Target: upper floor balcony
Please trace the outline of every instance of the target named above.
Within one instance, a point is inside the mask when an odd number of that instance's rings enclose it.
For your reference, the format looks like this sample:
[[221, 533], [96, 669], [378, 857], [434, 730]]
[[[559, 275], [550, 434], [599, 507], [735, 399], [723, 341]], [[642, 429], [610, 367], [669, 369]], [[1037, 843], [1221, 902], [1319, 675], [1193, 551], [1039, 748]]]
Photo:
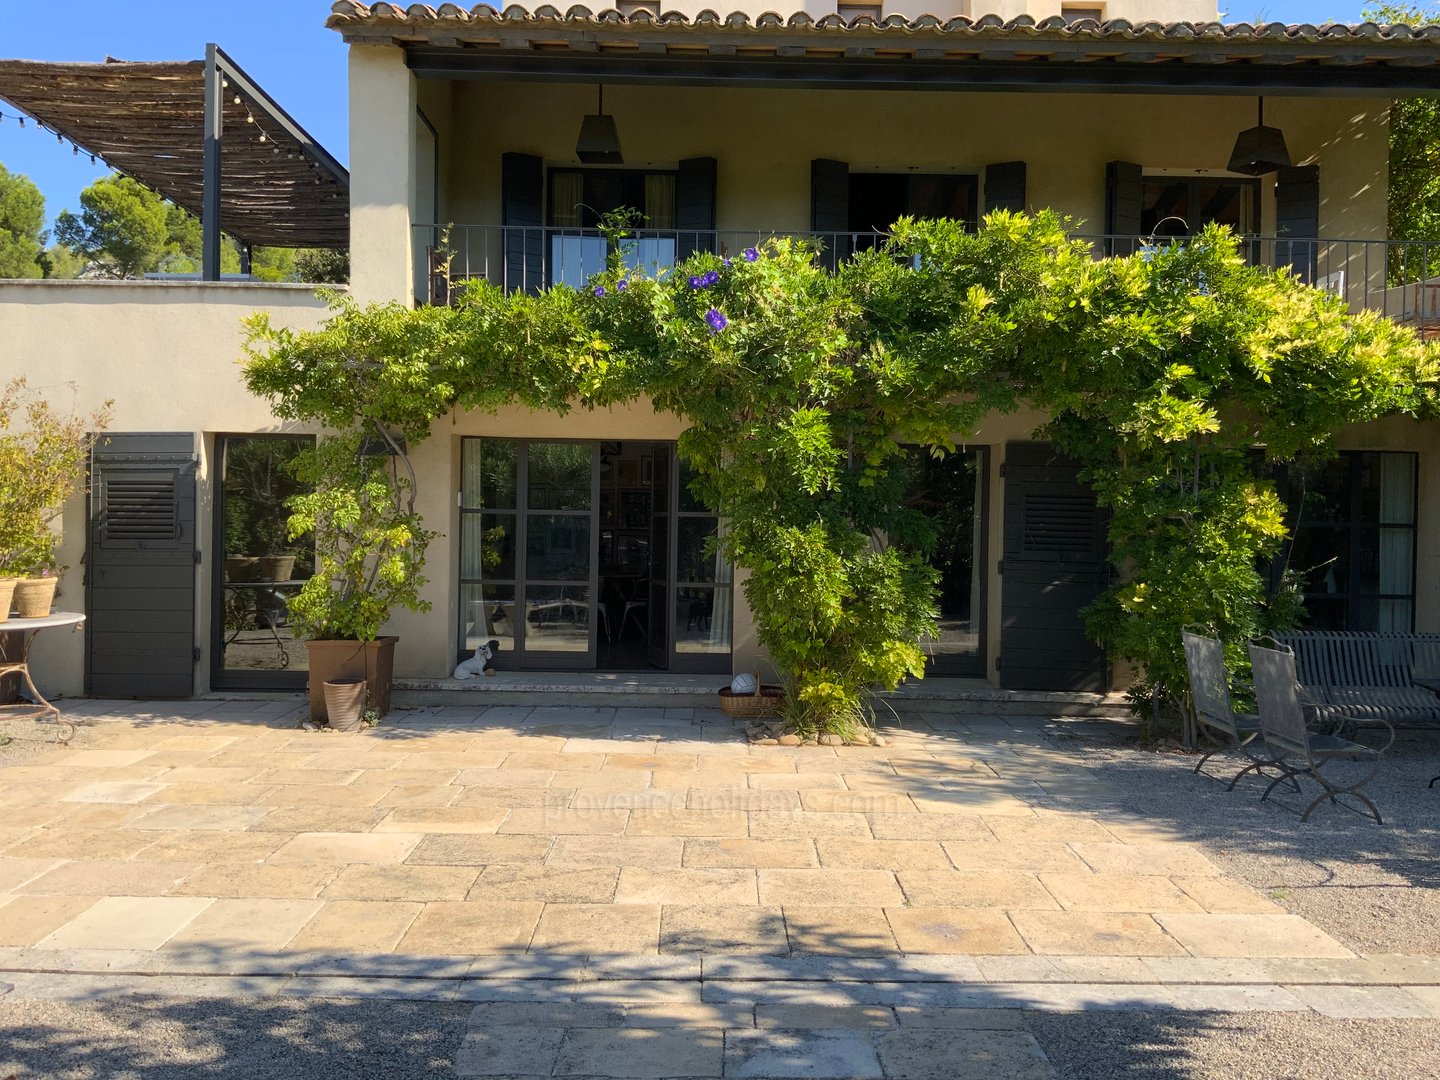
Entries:
[[[616, 241], [596, 229], [573, 227], [440, 226], [432, 224], [415, 226], [415, 237], [426, 271], [427, 292], [416, 299], [433, 304], [449, 304], [466, 282], [482, 280], [508, 291], [534, 291], [559, 285], [581, 288], [617, 255], [621, 265], [647, 275], [662, 274], [693, 253], [708, 252], [731, 258], [771, 237], [787, 236], [816, 244], [817, 258], [828, 266], [886, 241], [882, 232], [822, 232], [755, 229], [729, 230], [637, 229]], [[1352, 310], [1368, 309], [1417, 328], [1425, 336], [1440, 336], [1440, 241], [1359, 240], [1249, 235], [1241, 237], [1241, 251], [1252, 265], [1286, 269], [1307, 283], [1345, 299]], [[1157, 245], [1186, 242], [1186, 237], [1076, 233], [1075, 238], [1089, 243], [1096, 257], [1140, 253]]]

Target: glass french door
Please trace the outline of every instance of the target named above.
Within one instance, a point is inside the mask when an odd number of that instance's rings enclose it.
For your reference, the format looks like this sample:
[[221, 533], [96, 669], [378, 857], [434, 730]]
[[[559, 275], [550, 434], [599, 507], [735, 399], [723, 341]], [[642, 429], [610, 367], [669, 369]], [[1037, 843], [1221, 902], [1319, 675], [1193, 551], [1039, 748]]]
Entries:
[[576, 442], [468, 438], [462, 444], [459, 645], [464, 656], [490, 641], [500, 669], [729, 671], [731, 666], [732, 584], [729, 566], [708, 550], [710, 538], [718, 534], [719, 519], [694, 500], [671, 443], [630, 441]]

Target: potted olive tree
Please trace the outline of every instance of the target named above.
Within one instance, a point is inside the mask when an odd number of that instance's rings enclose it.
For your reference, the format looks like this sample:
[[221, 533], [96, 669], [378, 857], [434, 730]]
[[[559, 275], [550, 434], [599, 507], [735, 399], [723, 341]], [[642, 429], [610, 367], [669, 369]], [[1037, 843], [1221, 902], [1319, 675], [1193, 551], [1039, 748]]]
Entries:
[[367, 705], [382, 717], [389, 709], [396, 637], [379, 634], [394, 607], [426, 612], [430, 605], [420, 597], [426, 548], [435, 534], [426, 530], [414, 509], [413, 486], [400, 442], [386, 436], [379, 440], [355, 435], [322, 438], [290, 466], [308, 492], [290, 497], [289, 533], [292, 539], [313, 533], [315, 545], [315, 572], [288, 605], [289, 619], [297, 634], [306, 639], [309, 662], [309, 696], [312, 718], [348, 730], [358, 725]]
[[69, 499], [85, 490], [89, 455], [95, 435], [109, 424], [110, 402], [92, 413], [64, 415], [32, 390], [22, 376], [0, 388], [0, 620], [7, 619], [13, 605], [20, 618], [49, 615], [62, 569], [55, 556], [59, 535], [52, 526]]

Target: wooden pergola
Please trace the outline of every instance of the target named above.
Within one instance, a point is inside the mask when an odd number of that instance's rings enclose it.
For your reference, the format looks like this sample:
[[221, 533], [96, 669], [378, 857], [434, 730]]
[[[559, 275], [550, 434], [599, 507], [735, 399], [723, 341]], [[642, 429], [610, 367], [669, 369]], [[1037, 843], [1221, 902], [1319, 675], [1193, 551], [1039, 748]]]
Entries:
[[349, 173], [215, 44], [209, 44], [203, 61], [73, 63], [0, 60], [0, 97], [40, 125], [201, 218], [203, 226], [202, 278], [220, 280], [221, 230], [236, 239], [246, 263], [252, 245], [346, 249], [349, 245]]

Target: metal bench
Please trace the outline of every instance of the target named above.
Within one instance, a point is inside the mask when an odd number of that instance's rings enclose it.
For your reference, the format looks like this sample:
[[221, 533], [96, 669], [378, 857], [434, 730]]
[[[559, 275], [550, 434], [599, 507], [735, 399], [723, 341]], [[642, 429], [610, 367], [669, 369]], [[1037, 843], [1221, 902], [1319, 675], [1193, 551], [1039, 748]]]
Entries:
[[1240, 779], [1250, 772], [1264, 773], [1265, 768], [1279, 765], [1260, 737], [1262, 733], [1258, 715], [1236, 712], [1232, 703], [1222, 644], [1219, 639], [1186, 629], [1181, 632], [1189, 679], [1192, 706], [1200, 733], [1213, 747], [1201, 757], [1194, 770], [1197, 774], [1211, 757], [1227, 749], [1235, 749], [1250, 762], [1228, 782], [1227, 790], [1233, 790]]
[[1440, 634], [1365, 633], [1357, 632], [1311, 632], [1276, 635], [1276, 640], [1293, 651], [1307, 711], [1339, 730], [1377, 724], [1405, 727], [1440, 726], [1440, 697], [1414, 680], [1440, 677]]

